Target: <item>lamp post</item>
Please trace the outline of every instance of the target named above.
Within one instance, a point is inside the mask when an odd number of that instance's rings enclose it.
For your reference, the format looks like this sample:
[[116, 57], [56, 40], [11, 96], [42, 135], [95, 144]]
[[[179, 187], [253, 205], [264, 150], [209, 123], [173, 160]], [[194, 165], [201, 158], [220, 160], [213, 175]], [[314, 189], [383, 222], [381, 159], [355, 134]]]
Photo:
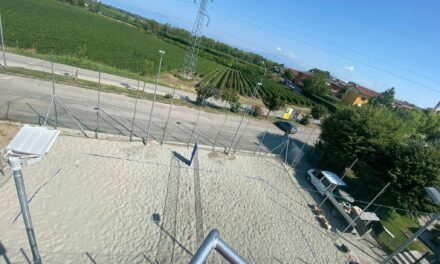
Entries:
[[[242, 117], [236, 131], [229, 147], [229, 150], [225, 153], [230, 153], [231, 150], [235, 140], [242, 125], [242, 123], [247, 113], [251, 111], [249, 110], [253, 107], [251, 106], [252, 107], [247, 107], [243, 113]], [[259, 89], [262, 84], [259, 81], [256, 86], [253, 93], [252, 98], [254, 98], [256, 94], [257, 94]]]
[[3, 60], [5, 69], [7, 67], [6, 62], [5, 47], [4, 43], [3, 28], [1, 17], [1, 13], [0, 16], [0, 26], [1, 42], [2, 46]]
[[[403, 243], [402, 243], [400, 247], [385, 259], [381, 264], [385, 264], [391, 261], [394, 257], [405, 249], [410, 243], [421, 235], [431, 224], [440, 219], [440, 212], [439, 212], [414, 234], [410, 237]], [[425, 190], [426, 190], [428, 194], [436, 205], [440, 205], [440, 194], [438, 190], [432, 187], [426, 187]]]
[[23, 219], [24, 222], [29, 243], [33, 257], [34, 264], [41, 264], [42, 262], [39, 252], [32, 222], [24, 182], [22, 171], [22, 167], [42, 160], [54, 143], [59, 134], [59, 131], [42, 127], [37, 127], [28, 125], [24, 125], [6, 148], [6, 157], [9, 166], [13, 172], [19, 202]]
[[149, 137], [151, 127], [152, 117], [153, 112], [157, 93], [157, 89], [160, 76], [161, 66], [163, 58], [163, 56], [165, 53], [164, 51], [160, 50], [159, 49], [160, 57], [160, 61], [159, 63], [157, 76], [156, 83], [155, 87], [154, 92], [153, 100], [150, 112], [150, 117], [146, 136], [144, 144], [145, 143], [146, 145]]
[[[241, 126], [246, 114], [248, 113], [252, 113], [252, 106], [247, 108], [246, 108], [243, 114], [242, 118], [236, 131], [233, 139], [230, 146], [228, 151], [225, 153], [229, 154], [231, 150], [231, 149], [241, 127]], [[252, 95], [251, 100], [253, 101], [258, 93], [260, 86], [261, 86], [267, 72], [267, 67], [263, 60], [264, 70], [264, 72], [260, 82], [258, 83], [257, 84]], [[238, 146], [240, 139], [241, 141], [241, 135], [234, 149], [234, 153]], [[245, 129], [243, 133], [246, 131], [247, 127], [247, 124], [245, 128]]]

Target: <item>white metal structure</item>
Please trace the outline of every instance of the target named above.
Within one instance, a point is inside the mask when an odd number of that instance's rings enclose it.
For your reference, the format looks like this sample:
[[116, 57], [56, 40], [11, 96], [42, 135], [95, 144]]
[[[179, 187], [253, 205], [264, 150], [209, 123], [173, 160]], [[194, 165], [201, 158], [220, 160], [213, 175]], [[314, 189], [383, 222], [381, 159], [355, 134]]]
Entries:
[[311, 182], [312, 185], [317, 189], [320, 194], [324, 197], [326, 196], [347, 222], [350, 223], [354, 220], [350, 216], [344, 209], [338, 201], [333, 197], [332, 192], [333, 191], [340, 187], [346, 186], [345, 182], [336, 174], [328, 171], [321, 171], [312, 169], [307, 172], [307, 181]]
[[307, 180], [312, 183], [315, 188], [319, 191], [322, 196], [325, 196], [327, 190], [331, 190], [335, 187], [344, 186], [346, 186], [345, 182], [337, 175], [335, 173], [327, 171], [321, 171], [313, 169], [312, 169], [308, 171], [308, 173]]
[[59, 134], [59, 131], [42, 127], [37, 127], [28, 125], [24, 125], [21, 129], [5, 149], [5, 157], [8, 161], [9, 166], [13, 172], [19, 201], [24, 222], [33, 258], [33, 262], [36, 264], [42, 263], [38, 249], [31, 218], [28, 203], [28, 199], [26, 194], [23, 176], [21, 170], [23, 165], [31, 164], [40, 160], [46, 155], [54, 143]]

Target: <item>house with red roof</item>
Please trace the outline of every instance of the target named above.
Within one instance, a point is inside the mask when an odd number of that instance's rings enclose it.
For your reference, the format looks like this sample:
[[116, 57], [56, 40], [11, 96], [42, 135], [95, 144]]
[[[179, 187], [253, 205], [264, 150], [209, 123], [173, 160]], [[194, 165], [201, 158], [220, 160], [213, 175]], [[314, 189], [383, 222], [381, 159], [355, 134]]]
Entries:
[[375, 91], [371, 90], [365, 87], [358, 85], [357, 85], [350, 88], [347, 91], [344, 95], [342, 99], [342, 103], [343, 102], [350, 105], [361, 106], [368, 103], [370, 99], [379, 95], [380, 94]]

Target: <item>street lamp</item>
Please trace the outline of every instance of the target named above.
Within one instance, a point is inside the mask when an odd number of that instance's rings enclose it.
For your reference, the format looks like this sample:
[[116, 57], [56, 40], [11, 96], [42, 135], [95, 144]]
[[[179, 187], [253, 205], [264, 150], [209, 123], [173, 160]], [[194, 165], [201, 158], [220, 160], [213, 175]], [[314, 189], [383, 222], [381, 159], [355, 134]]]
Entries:
[[27, 234], [33, 257], [33, 262], [36, 264], [41, 264], [41, 258], [39, 253], [35, 236], [28, 205], [28, 201], [25, 188], [22, 171], [21, 170], [23, 165], [29, 165], [42, 160], [54, 143], [59, 134], [59, 131], [42, 127], [37, 127], [28, 125], [24, 125], [5, 149], [6, 153], [5, 157], [7, 160], [9, 166], [13, 172], [18, 197]]
[[159, 51], [160, 55], [160, 59], [157, 76], [156, 83], [155, 87], [154, 92], [153, 100], [150, 113], [150, 117], [148, 126], [147, 133], [144, 143], [146, 145], [149, 137], [151, 125], [152, 120], [152, 116], [154, 109], [155, 102], [157, 93], [157, 89], [160, 76], [161, 66], [163, 58], [163, 56], [165, 53], [164, 51], [160, 50]]
[[[440, 213], [437, 213], [436, 215], [427, 222], [426, 222], [424, 226], [420, 228], [417, 232], [410, 237], [395, 251], [385, 259], [381, 264], [385, 264], [391, 261], [394, 257], [405, 249], [411, 242], [417, 238], [434, 222], [440, 219]], [[425, 187], [425, 191], [426, 190], [428, 194], [436, 205], [440, 205], [440, 195], [439, 191], [435, 188], [431, 187]]]

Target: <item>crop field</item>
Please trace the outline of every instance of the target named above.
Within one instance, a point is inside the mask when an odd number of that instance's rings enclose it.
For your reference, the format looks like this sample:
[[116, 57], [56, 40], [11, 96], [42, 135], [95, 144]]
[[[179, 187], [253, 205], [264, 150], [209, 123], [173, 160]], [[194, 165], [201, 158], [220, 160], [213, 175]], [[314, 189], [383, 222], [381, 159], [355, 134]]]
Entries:
[[[200, 83], [205, 84], [209, 83], [221, 89], [227, 88], [237, 90], [241, 96], [251, 96], [254, 89], [258, 81], [250, 74], [248, 74], [228, 68], [218, 68], [207, 74]], [[300, 94], [290, 90], [283, 85], [270, 80], [265, 80], [263, 85], [260, 90], [258, 96], [260, 97], [270, 96], [271, 94], [278, 93], [281, 97], [281, 98], [289, 103], [306, 106], [310, 106], [312, 104], [311, 100]]]
[[[157, 64], [159, 60], [159, 49], [166, 51], [162, 68], [164, 72], [182, 68], [185, 50], [177, 46], [164, 41], [128, 25], [88, 11], [86, 9], [53, 0], [41, 0], [37, 1], [31, 0], [0, 0], [5, 37], [5, 41], [8, 46], [35, 51], [42, 54], [50, 54], [52, 49], [55, 55], [78, 56], [121, 69], [139, 73], [146, 65]], [[196, 71], [201, 74], [206, 74], [219, 67], [218, 63], [199, 57]]]

